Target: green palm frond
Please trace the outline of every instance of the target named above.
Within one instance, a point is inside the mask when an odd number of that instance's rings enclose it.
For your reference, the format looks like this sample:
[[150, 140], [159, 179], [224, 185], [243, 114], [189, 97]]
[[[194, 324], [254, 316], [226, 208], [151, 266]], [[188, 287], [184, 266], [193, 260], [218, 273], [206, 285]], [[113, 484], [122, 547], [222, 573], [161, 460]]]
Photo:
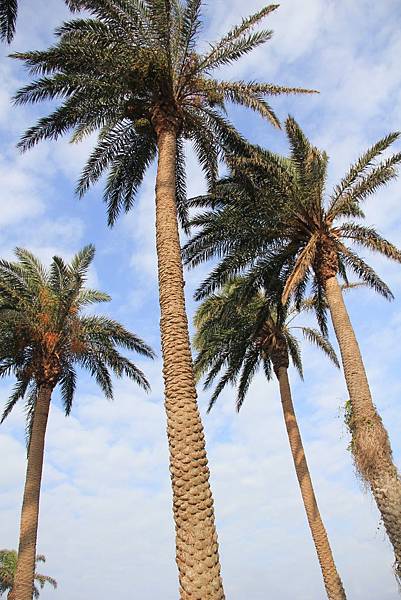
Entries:
[[254, 346], [250, 346], [247, 350], [246, 354], [244, 358], [243, 364], [237, 387], [237, 391], [236, 408], [238, 412], [241, 409], [250, 385], [254, 376], [256, 373], [260, 365], [260, 355], [258, 351]]
[[45, 583], [49, 583], [55, 590], [57, 587], [57, 581], [53, 578], [49, 576], [37, 573], [36, 572], [34, 577], [35, 581], [39, 583], [41, 589], [43, 589], [45, 584]]
[[77, 377], [75, 369], [70, 365], [66, 364], [64, 368], [60, 380], [60, 388], [61, 398], [66, 416], [70, 414], [72, 407], [74, 396], [75, 394]]
[[388, 258], [397, 262], [401, 262], [401, 251], [393, 244], [384, 238], [372, 227], [366, 227], [353, 223], [344, 223], [339, 228], [342, 238], [351, 240], [354, 243], [362, 246], [372, 251], [382, 254]]
[[304, 378], [301, 351], [300, 344], [296, 337], [289, 332], [287, 329], [286, 334], [286, 344], [287, 342], [289, 356], [293, 365], [297, 371], [300, 378], [302, 381]]
[[387, 299], [393, 299], [393, 294], [387, 285], [375, 272], [367, 263], [354, 252], [342, 244], [339, 244], [339, 249], [341, 252], [343, 261], [354, 274], [368, 286]]
[[18, 7], [18, 0], [0, 0], [0, 39], [9, 43], [12, 41], [15, 33], [15, 29], [17, 17]]
[[301, 327], [302, 333], [305, 339], [309, 341], [312, 344], [316, 345], [331, 361], [337, 368], [341, 368], [339, 362], [335, 352], [332, 346], [327, 338], [321, 334], [319, 330], [307, 327]]
[[391, 133], [380, 140], [370, 148], [358, 159], [356, 163], [352, 165], [347, 173], [337, 186], [335, 186], [333, 194], [331, 196], [328, 210], [328, 214], [330, 217], [338, 214], [338, 204], [342, 201], [344, 197], [348, 197], [350, 190], [359, 180], [365, 174], [366, 170], [372, 167], [375, 160], [399, 138], [400, 134], [398, 132], [394, 133]]

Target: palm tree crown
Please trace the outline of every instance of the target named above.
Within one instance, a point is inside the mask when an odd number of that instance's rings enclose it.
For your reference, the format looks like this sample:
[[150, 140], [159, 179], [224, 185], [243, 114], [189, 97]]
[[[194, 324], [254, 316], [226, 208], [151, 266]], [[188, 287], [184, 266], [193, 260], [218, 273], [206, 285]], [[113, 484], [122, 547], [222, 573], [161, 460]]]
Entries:
[[[300, 345], [295, 334], [298, 328], [305, 339], [321, 348], [335, 365], [339, 366], [335, 353], [329, 341], [315, 328], [295, 325], [294, 320], [300, 312], [295, 306], [283, 306], [268, 295], [265, 289], [254, 290], [253, 298], [247, 297], [246, 304], [242, 300], [243, 291], [248, 289], [245, 278], [236, 278], [225, 285], [221, 291], [207, 298], [200, 306], [195, 316], [196, 334], [194, 340], [194, 346], [198, 353], [195, 359], [195, 372], [199, 378], [207, 373], [204, 385], [205, 389], [210, 388], [219, 373], [223, 373], [215, 388], [209, 404], [209, 411], [227, 384], [237, 384], [237, 410], [241, 407], [253, 377], [258, 369], [262, 367], [267, 379], [271, 379], [272, 369], [276, 371], [282, 366], [288, 367], [290, 358], [302, 379], [303, 374]], [[301, 305], [301, 311], [310, 311], [313, 307], [313, 302], [309, 299]]]
[[94, 18], [73, 20], [63, 24], [57, 31], [59, 42], [45, 51], [17, 53], [12, 56], [24, 61], [32, 75], [41, 74], [40, 78], [20, 90], [15, 97], [17, 103], [34, 103], [50, 99], [63, 99], [62, 105], [26, 132], [19, 144], [24, 151], [43, 139], [54, 139], [73, 129], [73, 141], [78, 141], [95, 131], [100, 131], [98, 141], [83, 171], [76, 190], [81, 196], [108, 170], [108, 177], [103, 197], [107, 205], [109, 223], [113, 224], [121, 209], [129, 210], [148, 166], [156, 156], [158, 132], [167, 127], [172, 127], [178, 136], [176, 171], [177, 205], [181, 220], [185, 224], [185, 186], [183, 140], [191, 140], [208, 181], [213, 183], [217, 174], [219, 151], [229, 145], [238, 151], [246, 144], [225, 116], [226, 103], [230, 102], [250, 108], [278, 127], [279, 122], [272, 108], [266, 103], [265, 96], [287, 93], [307, 92], [307, 90], [243, 81], [219, 81], [211, 76], [216, 68], [233, 62], [271, 38], [271, 30], [251, 31], [263, 18], [276, 9], [278, 5], [270, 5], [244, 20], [204, 53], [196, 52], [196, 46], [201, 26], [201, 0], [188, 0], [184, 3], [173, 0], [70, 0], [71, 8], [88, 10]]
[[231, 159], [232, 171], [231, 176], [221, 181], [214, 194], [194, 199], [193, 204], [209, 207], [207, 211], [195, 217], [193, 224], [201, 228], [187, 245], [183, 252], [187, 263], [193, 266], [214, 255], [225, 257], [198, 290], [197, 298], [204, 297], [242, 269], [247, 269], [247, 279], [254, 285], [280, 281], [284, 284], [282, 297], [284, 305], [292, 294], [299, 304], [311, 282], [315, 301], [315, 306], [322, 331], [326, 332], [326, 308], [324, 282], [331, 276], [339, 274], [347, 284], [349, 273], [355, 274], [362, 281], [387, 298], [392, 298], [392, 292], [376, 273], [355, 250], [356, 245], [380, 254], [401, 263], [401, 251], [383, 237], [372, 227], [362, 225], [356, 221], [364, 218], [362, 202], [397, 175], [397, 166], [401, 161], [401, 153], [397, 153], [381, 161], [377, 160], [401, 134], [393, 133], [380, 140], [363, 154], [334, 189], [329, 198], [325, 198], [328, 156], [310, 143], [294, 119], [290, 117], [285, 124], [291, 151], [289, 158], [282, 158], [258, 147], [244, 157]]
[[17, 262], [0, 261], [0, 376], [15, 375], [17, 382], [5, 408], [1, 421], [7, 417], [19, 399], [26, 398], [28, 414], [31, 418], [40, 385], [47, 385], [53, 388], [59, 384], [66, 414], [70, 412], [75, 391], [77, 375], [75, 370], [77, 366], [89, 370], [107, 397], [112, 399], [113, 391], [110, 370], [117, 376], [127, 375], [144, 389], [149, 389], [149, 385], [143, 373], [132, 361], [120, 354], [118, 346], [152, 358], [153, 352], [140, 338], [126, 330], [121, 324], [107, 317], [85, 314], [83, 309], [90, 304], [109, 301], [110, 297], [105, 293], [85, 287], [86, 274], [94, 256], [94, 246], [87, 246], [74, 257], [69, 265], [55, 255], [48, 271], [35, 256], [23, 249], [16, 249]]
[[[4, 549], [0, 551], [0, 596], [7, 592], [11, 592], [14, 584], [14, 578], [17, 565], [17, 560], [18, 556], [16, 550], [10, 550]], [[53, 588], [57, 589], [57, 581], [52, 577], [35, 572], [34, 576], [35, 582], [33, 594], [34, 598], [39, 598], [40, 595], [38, 586], [43, 590], [45, 583], [49, 583]], [[35, 563], [42, 562], [46, 562], [46, 559], [44, 555], [37, 555]]]

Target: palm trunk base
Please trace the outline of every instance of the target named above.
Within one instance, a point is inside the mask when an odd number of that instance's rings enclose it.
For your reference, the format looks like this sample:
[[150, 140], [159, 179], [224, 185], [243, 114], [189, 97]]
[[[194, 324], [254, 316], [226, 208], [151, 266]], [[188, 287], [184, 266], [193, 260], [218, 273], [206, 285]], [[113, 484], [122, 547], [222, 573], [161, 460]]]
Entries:
[[390, 473], [388, 471], [379, 473], [371, 479], [371, 489], [381, 515], [386, 531], [394, 550], [395, 559], [394, 564], [394, 569], [397, 580], [401, 584], [401, 536], [400, 532], [401, 514], [401, 482], [397, 473]]

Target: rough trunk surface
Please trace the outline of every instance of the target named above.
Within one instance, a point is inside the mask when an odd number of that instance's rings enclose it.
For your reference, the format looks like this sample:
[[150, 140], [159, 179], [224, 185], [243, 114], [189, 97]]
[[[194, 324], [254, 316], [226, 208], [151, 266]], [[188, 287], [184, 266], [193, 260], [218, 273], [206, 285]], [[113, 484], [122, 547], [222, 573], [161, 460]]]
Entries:
[[173, 508], [175, 517], [177, 562], [179, 572], [181, 600], [224, 600], [224, 595], [220, 572], [217, 538], [214, 521], [213, 501], [209, 484], [209, 477], [203, 429], [198, 409], [185, 306], [184, 285], [175, 196], [175, 174], [176, 134], [173, 127], [158, 131], [158, 145], [159, 155], [156, 185], [156, 235], [161, 315], [161, 333], [165, 390], [165, 404], [167, 415], [167, 429], [170, 453], [170, 468], [173, 492]]
[[371, 489], [395, 554], [395, 567], [397, 578], [401, 579], [401, 482], [392, 458], [392, 451], [387, 433], [373, 403], [363, 362], [359, 347], [343, 298], [341, 289], [335, 277], [330, 277], [325, 283], [326, 294], [334, 328], [340, 349], [345, 378], [351, 403], [351, 415], [348, 423], [352, 436], [351, 446], [356, 468], [363, 480]]
[[341, 580], [336, 568], [325, 528], [320, 515], [312, 483], [300, 433], [297, 422], [292, 400], [287, 368], [282, 366], [276, 370], [280, 388], [281, 399], [286, 427], [296, 472], [309, 525], [319, 561], [328, 598], [332, 600], [345, 600], [346, 596]]
[[17, 566], [14, 581], [13, 595], [16, 600], [32, 600], [33, 594], [37, 535], [39, 511], [39, 506], [44, 450], [45, 436], [52, 391], [51, 387], [41, 386], [39, 390], [34, 412], [32, 430], [27, 465], [26, 478], [21, 515], [19, 548]]

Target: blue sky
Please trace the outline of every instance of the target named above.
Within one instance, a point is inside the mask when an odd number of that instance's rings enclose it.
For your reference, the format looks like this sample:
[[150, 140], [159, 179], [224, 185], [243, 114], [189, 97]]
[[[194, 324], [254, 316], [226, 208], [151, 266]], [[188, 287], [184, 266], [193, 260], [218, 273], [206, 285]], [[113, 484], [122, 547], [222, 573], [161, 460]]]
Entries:
[[[10, 257], [15, 245], [27, 246], [47, 262], [55, 252], [68, 258], [85, 243], [94, 242], [98, 250], [90, 281], [114, 297], [106, 310], [153, 345], [159, 357], [154, 363], [139, 361], [153, 385], [148, 396], [126, 381], [116, 383], [115, 403], [108, 403], [88, 378], [81, 379], [71, 418], [63, 417], [56, 396], [49, 421], [41, 507], [38, 550], [47, 556], [46, 570], [60, 582], [59, 591], [43, 590], [42, 599], [107, 600], [112, 597], [174, 600], [178, 596], [159, 345], [154, 228], [154, 169], [149, 171], [132, 214], [122, 217], [113, 230], [107, 230], [100, 186], [79, 202], [73, 195], [74, 184], [93, 141], [72, 147], [66, 140], [42, 145], [21, 158], [14, 147], [19, 135], [46, 107], [11, 108], [9, 98], [26, 77], [20, 65], [5, 57], [10, 50], [3, 45], [0, 60], [0, 172], [2, 207], [0, 214], [0, 256]], [[334, 183], [357, 156], [378, 138], [401, 127], [400, 6], [398, 0], [375, 3], [365, 0], [284, 0], [268, 22], [275, 32], [271, 42], [223, 73], [222, 77], [253, 79], [320, 89], [320, 95], [271, 99], [281, 119], [292, 113], [311, 139], [330, 155], [330, 183]], [[210, 415], [204, 417], [226, 594], [230, 599], [321, 600], [324, 592], [293, 469], [275, 382], [267, 384], [261, 375], [256, 378], [240, 415], [234, 412], [234, 394], [228, 389]], [[348, 397], [341, 376], [316, 351], [304, 346], [305, 383], [291, 371], [294, 400], [321, 511], [349, 598], [360, 600], [394, 600], [399, 596], [391, 567], [392, 555], [373, 502], [355, 478], [341, 408]], [[365, 289], [348, 294], [347, 304], [361, 344], [376, 404], [390, 433], [396, 462], [401, 462], [401, 420], [398, 407], [401, 321], [401, 269], [374, 257], [372, 262], [394, 291], [397, 300], [389, 304]], [[0, 547], [16, 547], [25, 464], [23, 411], [18, 409], [0, 429]], [[18, 34], [11, 50], [36, 49], [50, 44], [52, 29], [68, 16], [61, 0], [21, 0]], [[366, 204], [367, 219], [401, 247], [400, 182], [395, 183]], [[213, 0], [206, 5], [204, 39], [210, 42], [248, 13], [263, 6], [258, 0], [239, 1]], [[232, 113], [239, 128], [251, 139], [276, 151], [286, 151], [285, 136], [245, 111]], [[190, 195], [203, 191], [204, 181], [188, 148], [188, 179]], [[185, 274], [189, 317], [193, 314], [192, 292], [209, 268], [205, 266]], [[6, 399], [12, 380], [1, 385], [0, 403]], [[207, 406], [207, 395], [199, 394], [202, 414]]]

